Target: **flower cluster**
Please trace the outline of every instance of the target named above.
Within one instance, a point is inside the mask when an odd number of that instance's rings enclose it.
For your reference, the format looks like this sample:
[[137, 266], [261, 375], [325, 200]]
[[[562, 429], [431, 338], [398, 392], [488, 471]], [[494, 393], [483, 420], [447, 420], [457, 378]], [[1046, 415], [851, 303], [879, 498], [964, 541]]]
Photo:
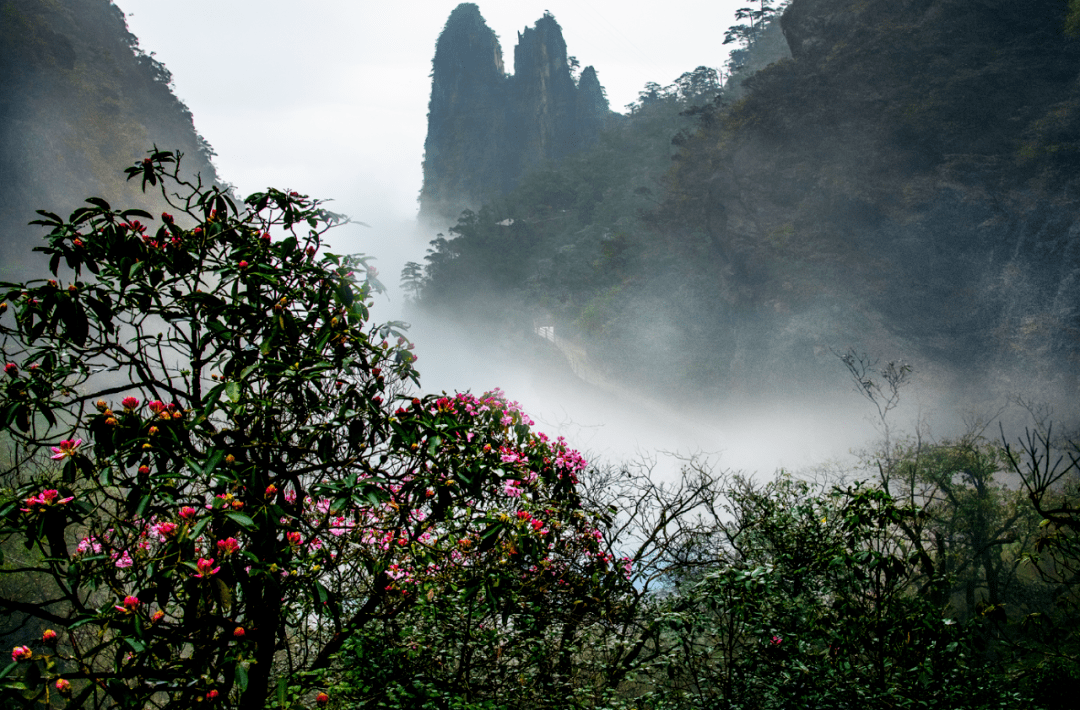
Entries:
[[19, 509], [23, 512], [30, 513], [43, 513], [54, 507], [66, 505], [75, 498], [72, 496], [61, 498], [58, 490], [54, 489], [47, 489], [34, 496], [27, 498], [25, 502], [25, 507]]
[[56, 447], [52, 447], [53, 454], [52, 459], [57, 460], [74, 456], [78, 448], [82, 443], [82, 439], [64, 440]]

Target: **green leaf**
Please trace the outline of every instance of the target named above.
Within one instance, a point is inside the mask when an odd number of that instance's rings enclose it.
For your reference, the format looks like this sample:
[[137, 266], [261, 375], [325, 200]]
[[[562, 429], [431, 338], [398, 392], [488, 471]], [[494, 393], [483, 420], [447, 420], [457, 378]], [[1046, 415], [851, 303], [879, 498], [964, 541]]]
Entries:
[[234, 380], [231, 380], [226, 383], [225, 390], [226, 394], [234, 403], [239, 401], [240, 397], [240, 383]]
[[63, 219], [54, 213], [44, 210], [36, 210], [37, 213], [49, 218], [49, 221], [37, 220], [30, 224], [55, 225], [59, 226], [63, 224]]
[[225, 511], [225, 515], [242, 527], [249, 530], [254, 528], [255, 524], [252, 518], [242, 513], [231, 510]]
[[204, 528], [208, 525], [211, 520], [212, 519], [208, 516], [200, 520], [193, 529], [190, 535], [190, 539], [197, 539], [201, 535]]
[[241, 694], [244, 693], [248, 685], [248, 672], [246, 667], [241, 663], [237, 663], [235, 667], [235, 685]]

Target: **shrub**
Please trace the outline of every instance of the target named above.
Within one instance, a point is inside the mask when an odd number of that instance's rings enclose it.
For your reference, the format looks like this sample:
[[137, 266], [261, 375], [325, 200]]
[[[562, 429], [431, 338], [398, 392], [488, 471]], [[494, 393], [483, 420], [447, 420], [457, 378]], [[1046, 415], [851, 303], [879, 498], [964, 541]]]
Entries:
[[[413, 397], [414, 357], [397, 324], [373, 325], [368, 309], [379, 284], [366, 258], [326, 254], [321, 238], [342, 219], [305, 195], [272, 189], [249, 196], [239, 207], [227, 192], [179, 179], [179, 156], [156, 150], [126, 172], [146, 188], [159, 188], [176, 215], [119, 210], [94, 197], [67, 219], [42, 211], [51, 277], [1, 286], [6, 314], [0, 320], [5, 381], [0, 389], [0, 416], [8, 446], [0, 511], [4, 580], [0, 610], [31, 628], [50, 627], [56, 637], [23, 639], [0, 681], [9, 697], [47, 701], [59, 692], [73, 704], [264, 707], [269, 701], [336, 703], [321, 684], [332, 682], [336, 655], [350, 638], [374, 638], [361, 632], [438, 598], [463, 598], [504, 612], [556, 584], [589, 594], [622, 578], [598, 545], [595, 515], [584, 510], [574, 485], [585, 461], [563, 443], [533, 432], [527, 417], [500, 394]], [[11, 592], [16, 579], [32, 579], [37, 596]]]

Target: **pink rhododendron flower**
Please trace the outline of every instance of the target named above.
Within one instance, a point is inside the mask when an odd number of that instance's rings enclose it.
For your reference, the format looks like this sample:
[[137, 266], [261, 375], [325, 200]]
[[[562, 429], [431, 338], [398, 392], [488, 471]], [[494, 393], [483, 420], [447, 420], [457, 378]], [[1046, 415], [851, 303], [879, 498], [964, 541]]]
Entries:
[[298, 547], [302, 541], [302, 535], [298, 532], [292, 531], [287, 533], [286, 537], [290, 545], [294, 547]]
[[4, 369], [6, 374], [12, 377], [14, 377], [18, 375], [19, 370], [18, 366], [14, 363], [7, 363]]
[[522, 493], [522, 489], [519, 485], [520, 482], [513, 480], [504, 481], [503, 490], [504, 495], [515, 498], [520, 497]]
[[128, 396], [123, 399], [121, 403], [125, 410], [132, 410], [139, 406], [140, 400], [132, 396]]
[[58, 447], [51, 447], [54, 454], [50, 459], [57, 460], [69, 457], [74, 456], [77, 448], [81, 445], [82, 441], [80, 438], [75, 440], [62, 440]]
[[67, 696], [71, 694], [72, 689], [70, 681], [62, 678], [56, 680], [55, 685], [56, 690], [63, 696]]
[[235, 538], [231, 537], [224, 540], [219, 540], [216, 544], [219, 554], [226, 555], [239, 551], [240, 547], [239, 543]]
[[189, 506], [183, 506], [179, 512], [179, 516], [181, 519], [189, 521], [194, 518], [197, 513], [198, 512], [196, 508]]
[[13, 648], [12, 655], [12, 659], [14, 662], [29, 661], [32, 657], [32, 651], [29, 647], [24, 645], [25, 646], [17, 646]]
[[239, 626], [234, 629], [233, 634], [234, 638], [240, 639], [244, 638], [246, 633], [244, 628]]
[[43, 633], [42, 638], [42, 642], [49, 645], [54, 645], [58, 639], [58, 635], [56, 631], [51, 629], [46, 629]]
[[175, 534], [178, 529], [178, 524], [167, 521], [154, 524], [150, 528], [150, 532], [155, 535], [156, 535], [159, 542], [164, 542]]
[[165, 614], [162, 610], [159, 609], [153, 613], [150, 620], [153, 625], [159, 622], [164, 618]]
[[117, 557], [114, 557], [115, 561], [115, 565], [117, 568], [124, 569], [131, 567], [134, 563], [127, 550]]
[[316, 702], [319, 707], [323, 707], [327, 705], [330, 699], [327, 693], [321, 691], [316, 697]]
[[220, 570], [220, 567], [214, 567], [214, 558], [209, 559], [201, 558], [197, 562], [197, 567], [200, 573], [193, 575], [195, 578], [206, 579], [215, 574]]
[[64, 505], [73, 500], [73, 497], [59, 498], [59, 492], [55, 489], [46, 489], [37, 495], [26, 499], [25, 503], [27, 507], [19, 509], [23, 512], [41, 513], [51, 507]]
[[128, 614], [134, 613], [140, 604], [140, 600], [134, 596], [129, 595], [124, 598], [122, 605], [115, 605], [114, 608], [119, 611]]
[[93, 537], [85, 537], [78, 544], [76, 554], [84, 554], [91, 552], [95, 554], [101, 554], [103, 550], [102, 545]]

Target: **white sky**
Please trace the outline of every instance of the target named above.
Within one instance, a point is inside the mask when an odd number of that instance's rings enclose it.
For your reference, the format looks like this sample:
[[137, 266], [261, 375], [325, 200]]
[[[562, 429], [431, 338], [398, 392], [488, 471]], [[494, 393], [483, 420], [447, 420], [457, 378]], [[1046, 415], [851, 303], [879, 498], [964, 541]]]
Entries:
[[[197, 129], [215, 147], [220, 174], [245, 194], [269, 186], [293, 188], [317, 197], [336, 199], [340, 210], [368, 223], [413, 218], [420, 186], [431, 64], [437, 38], [457, 0], [116, 0], [144, 51], [154, 53], [173, 74], [176, 93], [193, 111]], [[517, 33], [550, 10], [562, 27], [570, 55], [595, 66], [614, 110], [622, 111], [648, 80], [664, 84], [701, 65], [720, 67], [726, 60], [729, 48], [722, 45], [724, 31], [734, 22], [734, 9], [750, 4], [750, 0], [618, 0], [478, 0], [481, 14], [500, 38], [507, 68], [511, 72]]]

